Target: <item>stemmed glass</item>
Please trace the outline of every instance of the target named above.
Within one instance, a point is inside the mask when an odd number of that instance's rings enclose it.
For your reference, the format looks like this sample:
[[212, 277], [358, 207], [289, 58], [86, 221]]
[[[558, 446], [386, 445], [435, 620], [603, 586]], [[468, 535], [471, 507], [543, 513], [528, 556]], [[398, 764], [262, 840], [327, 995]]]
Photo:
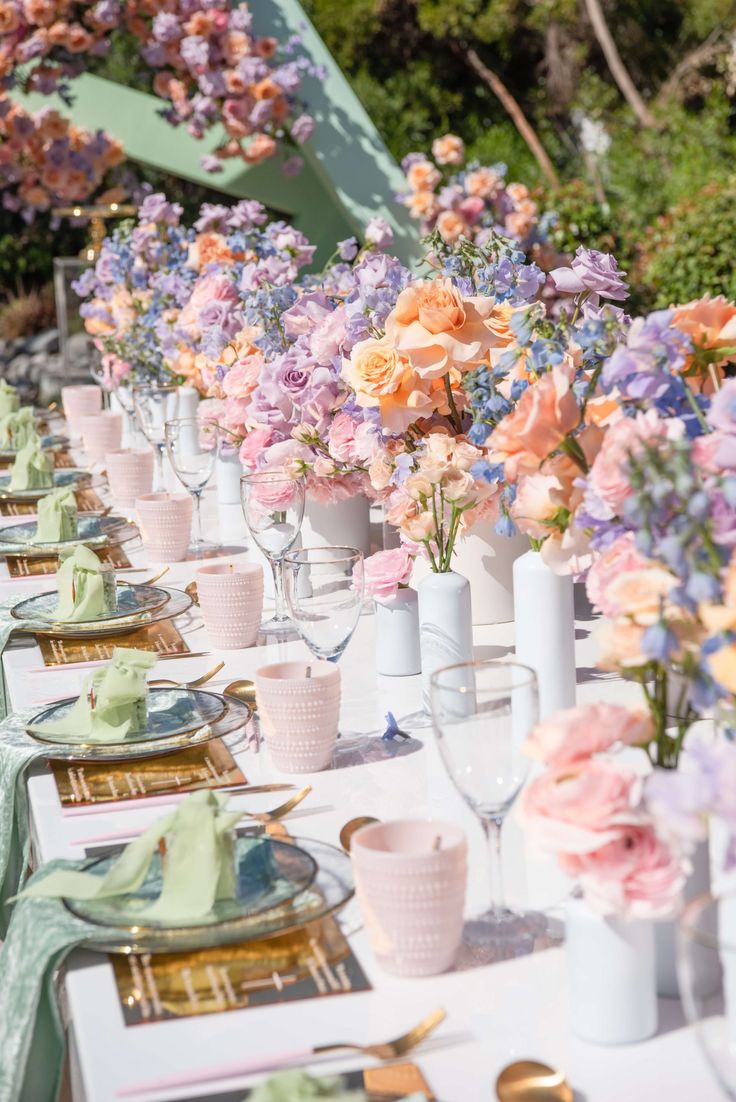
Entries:
[[133, 401], [139, 425], [148, 443], [153, 447], [156, 460], [153, 492], [165, 492], [166, 488], [163, 470], [163, 459], [165, 448], [165, 422], [176, 419], [178, 411], [179, 393], [178, 387], [171, 385], [146, 384], [133, 387]]
[[501, 855], [502, 828], [505, 818], [519, 793], [528, 773], [530, 761], [523, 751], [523, 744], [538, 719], [538, 691], [536, 673], [531, 669], [516, 662], [484, 661], [446, 667], [433, 673], [430, 684], [432, 717], [441, 758], [451, 780], [465, 801], [480, 819], [489, 847], [491, 892], [491, 908], [468, 925], [468, 939], [490, 951], [494, 959], [506, 959], [533, 951], [535, 938], [546, 930], [546, 921], [543, 915], [514, 912], [505, 907]]
[[274, 579], [275, 609], [274, 616], [261, 625], [260, 633], [264, 635], [275, 634], [283, 636], [294, 628], [286, 610], [283, 582], [283, 559], [298, 537], [303, 517], [305, 501], [305, 482], [301, 479], [293, 479], [283, 472], [274, 471], [242, 475], [240, 480], [242, 508], [246, 523], [254, 541], [270, 563]]
[[166, 422], [164, 432], [166, 448], [173, 469], [177, 477], [193, 498], [193, 516], [191, 553], [198, 557], [217, 546], [204, 540], [201, 519], [201, 498], [203, 491], [213, 472], [218, 449], [219, 435], [218, 425], [208, 422], [201, 422], [196, 418], [180, 418]]
[[315, 657], [335, 662], [341, 657], [356, 628], [362, 608], [364, 587], [362, 569], [355, 575], [356, 566], [362, 565], [363, 555], [358, 549], [345, 546], [299, 549], [287, 553], [284, 558], [284, 584], [286, 599], [293, 621], [301, 637]]
[[138, 426], [135, 414], [135, 409], [133, 388], [120, 381], [114, 388], [113, 392], [124, 413], [127, 429], [127, 446], [131, 447], [135, 447], [138, 431]]

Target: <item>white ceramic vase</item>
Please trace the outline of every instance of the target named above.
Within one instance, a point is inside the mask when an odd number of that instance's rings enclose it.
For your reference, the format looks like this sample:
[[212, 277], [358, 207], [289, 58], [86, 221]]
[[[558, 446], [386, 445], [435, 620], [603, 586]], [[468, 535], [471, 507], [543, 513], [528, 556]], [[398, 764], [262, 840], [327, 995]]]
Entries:
[[330, 504], [323, 504], [307, 495], [301, 530], [302, 546], [306, 548], [322, 546], [347, 546], [356, 548], [367, 556], [371, 551], [370, 528], [370, 505], [368, 500], [362, 493]]
[[[660, 996], [676, 998], [680, 997], [677, 969], [678, 918], [655, 922], [656, 968], [657, 992]], [[692, 869], [683, 890], [683, 901], [685, 905], [697, 896], [710, 893], [711, 888], [710, 863], [710, 846], [707, 840], [698, 844], [691, 857]], [[709, 981], [704, 974], [699, 977], [701, 983], [710, 983], [714, 991], [719, 981], [716, 954], [709, 954], [702, 967], [709, 965], [713, 967], [713, 973]]]
[[400, 588], [393, 599], [375, 601], [376, 629], [376, 670], [379, 675], [392, 676], [411, 676], [420, 673], [421, 667], [418, 598], [417, 590], [408, 587]]
[[566, 916], [566, 939], [570, 1024], [575, 1035], [586, 1041], [606, 1045], [635, 1043], [653, 1035], [657, 1028], [657, 1003], [655, 973], [655, 946], [654, 923], [644, 920], [631, 920], [598, 914], [581, 897], [568, 900]]
[[433, 673], [446, 666], [472, 661], [473, 655], [472, 614], [470, 585], [467, 579], [454, 571], [443, 573], [431, 573], [422, 580], [418, 589], [418, 595], [422, 681], [422, 700], [424, 711], [430, 711], [430, 680]]
[[230, 505], [240, 503], [240, 478], [243, 470], [238, 449], [222, 448], [219, 453], [216, 460], [216, 477], [217, 499], [219, 504]]
[[573, 580], [571, 576], [558, 576], [545, 563], [540, 553], [530, 550], [515, 561], [513, 569], [515, 602], [515, 653], [518, 661], [534, 669], [537, 674], [539, 690], [540, 721], [560, 709], [574, 707], [576, 699], [575, 632]]

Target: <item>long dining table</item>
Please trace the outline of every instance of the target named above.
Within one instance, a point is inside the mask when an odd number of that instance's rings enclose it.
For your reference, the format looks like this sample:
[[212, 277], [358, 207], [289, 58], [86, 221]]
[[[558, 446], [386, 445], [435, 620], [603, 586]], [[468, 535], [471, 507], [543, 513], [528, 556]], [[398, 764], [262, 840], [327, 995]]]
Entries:
[[[418, 979], [396, 979], [376, 965], [354, 899], [338, 917], [373, 990], [126, 1026], [109, 957], [79, 950], [69, 958], [59, 992], [68, 1029], [71, 1090], [75, 1102], [113, 1102], [126, 1087], [160, 1078], [337, 1041], [376, 1042], [396, 1036], [441, 1006], [447, 1020], [412, 1056], [440, 1102], [489, 1102], [500, 1070], [515, 1059], [537, 1059], [564, 1070], [580, 1102], [642, 1102], [658, 1097], [673, 1102], [715, 1102], [722, 1097], [676, 1000], [660, 1000], [659, 1033], [647, 1042], [617, 1047], [596, 1046], [576, 1038], [569, 1029], [564, 948], [548, 948], [518, 959], [455, 969], [443, 975]], [[375, 671], [375, 617], [367, 609], [340, 663], [342, 679], [341, 731], [359, 749], [338, 759], [338, 767], [299, 777], [280, 775], [270, 763], [267, 750], [241, 744], [233, 753], [249, 782], [311, 784], [312, 793], [286, 820], [290, 834], [337, 844], [341, 825], [358, 814], [385, 819], [414, 816], [453, 819], [465, 828], [469, 846], [467, 914], [482, 911], [488, 898], [487, 855], [480, 825], [447, 779], [428, 723], [413, 727], [410, 754], [380, 740], [389, 711], [400, 721], [421, 708], [420, 677], [378, 677]], [[112, 803], [80, 817], [62, 810], [52, 774], [44, 764], [36, 764], [28, 774], [34, 865], [56, 858], [80, 858], [90, 849], [89, 839], [124, 833], [134, 836], [164, 813], [144, 799], [122, 806]], [[505, 893], [512, 904], [543, 909], [560, 918], [569, 887], [552, 863], [529, 850], [513, 809], [504, 832]], [[10, 704], [15, 711], [78, 692], [86, 671], [43, 666], [40, 649], [25, 637], [7, 647], [3, 659]], [[234, 678], [252, 678], [257, 668], [271, 661], [309, 657], [304, 643], [290, 642], [241, 650], [213, 651], [205, 656], [159, 661], [153, 675], [182, 681], [197, 677], [220, 660], [226, 664], [210, 685], [220, 690]], [[576, 628], [579, 701], [633, 699], [634, 688], [595, 669], [595, 621], [581, 599]], [[228, 559], [252, 556], [239, 506], [220, 506], [211, 487], [204, 498], [205, 530], [220, 535]], [[143, 1102], [228, 1096], [264, 1078], [254, 1075], [136, 1095]], [[476, 658], [504, 657], [513, 654], [513, 624], [475, 627]], [[207, 635], [197, 607], [176, 622], [192, 652], [210, 652]], [[53, 578], [10, 580], [5, 563], [0, 563], [0, 594], [24, 596], [53, 588]], [[370, 1058], [347, 1054], [307, 1065], [314, 1075], [365, 1067]], [[232, 806], [259, 812], [281, 802], [283, 794], [233, 795]], [[181, 589], [194, 580], [198, 562], [173, 563], [164, 583]], [[139, 546], [128, 553], [133, 566], [155, 569]]]

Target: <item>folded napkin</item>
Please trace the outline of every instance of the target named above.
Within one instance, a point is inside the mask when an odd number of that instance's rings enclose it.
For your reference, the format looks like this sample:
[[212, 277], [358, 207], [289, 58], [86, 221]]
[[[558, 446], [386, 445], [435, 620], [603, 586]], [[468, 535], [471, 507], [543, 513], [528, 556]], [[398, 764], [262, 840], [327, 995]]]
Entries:
[[11, 470], [9, 488], [15, 491], [46, 488], [52, 488], [54, 484], [54, 469], [52, 457], [41, 449], [39, 439], [35, 437], [27, 442], [18, 453]]
[[55, 611], [56, 619], [66, 622], [80, 622], [94, 620], [117, 608], [117, 588], [114, 572], [102, 562], [92, 550], [84, 546], [61, 551], [60, 559], [61, 563], [56, 577], [59, 594], [59, 603]]
[[15, 388], [10, 385], [5, 379], [0, 378], [0, 418], [4, 418], [7, 414], [18, 411], [20, 407], [20, 397]]
[[[368, 1097], [363, 1089], [347, 1089], [342, 1076], [326, 1077], [314, 1077], [299, 1069], [282, 1072], [272, 1076], [249, 1093], [247, 1102], [309, 1102], [313, 1100], [324, 1099], [330, 1102], [368, 1102]], [[420, 1092], [404, 1097], [403, 1102], [425, 1102], [425, 1095]]]
[[30, 848], [29, 813], [25, 774], [26, 767], [44, 753], [44, 748], [35, 743], [26, 733], [26, 725], [31, 712], [13, 713], [0, 722], [0, 937], [4, 934], [10, 915], [6, 902], [16, 895], [28, 867]]
[[17, 411], [5, 414], [0, 420], [0, 448], [19, 451], [30, 441], [41, 443], [36, 432], [34, 414], [31, 407], [25, 407]]
[[77, 516], [77, 502], [74, 492], [68, 488], [60, 488], [39, 499], [37, 507], [37, 525], [34, 539], [39, 542], [49, 543], [72, 539], [76, 538], [78, 533]]
[[29, 730], [42, 736], [54, 734], [68, 737], [69, 742], [100, 743], [120, 743], [130, 731], [145, 730], [147, 719], [146, 701], [147, 697], [146, 674], [158, 660], [155, 653], [129, 648], [115, 648], [109, 665], [94, 670], [86, 680], [83, 691], [68, 713], [62, 718], [32, 725]]

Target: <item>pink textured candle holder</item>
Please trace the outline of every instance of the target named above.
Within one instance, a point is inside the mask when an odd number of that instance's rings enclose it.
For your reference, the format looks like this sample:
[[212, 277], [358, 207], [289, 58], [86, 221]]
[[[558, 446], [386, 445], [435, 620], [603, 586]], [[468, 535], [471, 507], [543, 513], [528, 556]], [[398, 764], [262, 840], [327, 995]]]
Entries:
[[85, 414], [79, 417], [79, 425], [83, 449], [90, 461], [95, 462], [102, 461], [107, 452], [115, 449], [119, 449], [122, 443], [123, 427], [123, 417], [122, 413], [105, 410], [101, 410], [91, 415]]
[[61, 387], [61, 395], [63, 411], [72, 437], [79, 438], [81, 434], [80, 420], [83, 416], [98, 413], [102, 410], [102, 392], [99, 386], [92, 384], [81, 384]]
[[154, 469], [154, 452], [150, 449], [132, 449], [107, 450], [104, 459], [110, 491], [114, 507], [127, 515], [134, 511], [136, 498], [152, 493]]
[[244, 563], [215, 563], [202, 566], [196, 573], [196, 580], [199, 603], [211, 646], [217, 649], [236, 649], [249, 647], [255, 644], [262, 617], [263, 607], [264, 581], [263, 569], [260, 564]]
[[398, 976], [426, 976], [442, 973], [452, 966], [462, 939], [463, 915], [467, 876], [467, 844], [462, 830], [454, 824], [419, 820], [401, 820], [367, 825], [353, 836], [351, 846], [356, 892], [372, 948], [379, 963], [386, 971]]
[[193, 506], [191, 497], [185, 493], [152, 493], [143, 495], [137, 498], [135, 504], [137, 519], [145, 551], [150, 561], [156, 563], [169, 563], [185, 560], [189, 546]]
[[275, 767], [284, 773], [304, 773], [320, 771], [330, 764], [337, 738], [340, 703], [340, 671], [334, 664], [314, 659], [304, 661], [279, 663], [259, 668], [255, 675], [257, 705], [265, 740]]

